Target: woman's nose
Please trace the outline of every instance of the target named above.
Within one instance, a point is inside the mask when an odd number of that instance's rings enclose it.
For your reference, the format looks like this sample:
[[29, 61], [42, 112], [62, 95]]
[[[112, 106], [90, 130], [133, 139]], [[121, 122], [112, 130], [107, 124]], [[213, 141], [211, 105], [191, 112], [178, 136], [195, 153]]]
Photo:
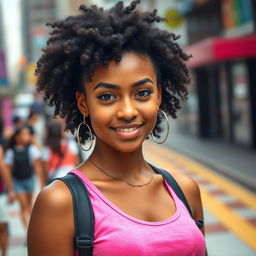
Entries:
[[133, 103], [132, 100], [126, 99], [124, 100], [123, 100], [119, 106], [118, 113], [117, 111], [117, 116], [119, 119], [128, 120], [134, 119], [138, 114], [137, 107], [136, 109], [136, 104]]

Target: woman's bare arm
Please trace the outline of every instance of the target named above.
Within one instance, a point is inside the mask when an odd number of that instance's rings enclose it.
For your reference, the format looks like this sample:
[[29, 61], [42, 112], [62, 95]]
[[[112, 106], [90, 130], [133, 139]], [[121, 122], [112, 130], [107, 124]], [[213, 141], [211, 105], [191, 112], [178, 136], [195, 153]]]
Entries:
[[0, 145], [0, 176], [3, 180], [5, 185], [6, 185], [8, 191], [11, 190], [13, 190], [13, 185], [10, 170], [9, 172], [10, 167], [9, 166], [7, 167], [4, 162], [4, 155], [2, 147]]
[[0, 176], [3, 180], [3, 181], [6, 186], [8, 194], [8, 201], [11, 202], [15, 201], [16, 197], [16, 194], [13, 188], [13, 185], [11, 171], [10, 166], [7, 166], [4, 162], [4, 155], [2, 147], [0, 145]]
[[42, 170], [45, 181], [47, 181], [49, 177], [49, 162], [47, 161], [42, 160]]
[[45, 186], [46, 182], [43, 172], [42, 163], [40, 159], [36, 159], [35, 161], [34, 159], [33, 165], [35, 174], [36, 174], [39, 179], [40, 183], [40, 187], [43, 188]]
[[74, 227], [73, 214], [72, 197], [69, 190], [63, 182], [59, 181], [55, 181], [50, 185], [48, 186], [39, 193], [34, 206], [32, 212], [28, 229], [28, 256], [43, 256], [47, 255], [56, 256], [74, 256]]

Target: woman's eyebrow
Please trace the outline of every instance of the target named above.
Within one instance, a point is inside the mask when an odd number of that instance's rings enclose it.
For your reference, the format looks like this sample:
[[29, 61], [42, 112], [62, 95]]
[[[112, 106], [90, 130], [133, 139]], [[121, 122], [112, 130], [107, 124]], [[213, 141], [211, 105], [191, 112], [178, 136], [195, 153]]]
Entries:
[[[99, 88], [117, 89], [120, 89], [120, 86], [114, 84], [102, 82], [100, 83], [99, 83], [94, 87], [93, 91], [94, 91]], [[147, 82], [149, 82], [153, 84], [153, 81], [152, 80], [148, 78], [145, 78], [141, 80], [136, 82], [131, 85], [132, 87], [136, 87], [141, 85]]]
[[94, 91], [99, 88], [106, 88], [113, 89], [117, 89], [121, 88], [117, 85], [109, 83], [101, 82], [102, 83], [98, 83], [93, 89], [93, 91]]
[[145, 78], [141, 80], [132, 84], [132, 87], [135, 87], [143, 84], [149, 82], [153, 84], [153, 81], [152, 80], [148, 78]]

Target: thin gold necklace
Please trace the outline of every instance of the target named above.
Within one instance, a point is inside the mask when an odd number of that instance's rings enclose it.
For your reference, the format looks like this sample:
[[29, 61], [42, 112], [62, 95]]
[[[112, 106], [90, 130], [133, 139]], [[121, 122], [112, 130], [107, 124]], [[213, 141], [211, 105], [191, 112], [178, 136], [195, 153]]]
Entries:
[[99, 166], [91, 159], [89, 158], [88, 160], [98, 169], [106, 175], [111, 178], [115, 180], [118, 180], [126, 183], [130, 186], [135, 187], [143, 187], [148, 185], [152, 182], [154, 175], [152, 171], [151, 176], [149, 180], [149, 181], [143, 184], [139, 184], [137, 185], [133, 184], [128, 181], [118, 178], [115, 177], [111, 175], [104, 170]]

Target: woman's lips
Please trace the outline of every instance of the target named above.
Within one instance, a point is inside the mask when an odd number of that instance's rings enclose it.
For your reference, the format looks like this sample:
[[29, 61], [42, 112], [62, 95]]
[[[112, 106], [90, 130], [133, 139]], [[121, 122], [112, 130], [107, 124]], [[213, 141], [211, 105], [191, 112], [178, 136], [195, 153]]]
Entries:
[[139, 125], [141, 126], [127, 127], [113, 128], [113, 129], [121, 138], [126, 139], [134, 139], [139, 135], [140, 129], [140, 127], [143, 125]]

